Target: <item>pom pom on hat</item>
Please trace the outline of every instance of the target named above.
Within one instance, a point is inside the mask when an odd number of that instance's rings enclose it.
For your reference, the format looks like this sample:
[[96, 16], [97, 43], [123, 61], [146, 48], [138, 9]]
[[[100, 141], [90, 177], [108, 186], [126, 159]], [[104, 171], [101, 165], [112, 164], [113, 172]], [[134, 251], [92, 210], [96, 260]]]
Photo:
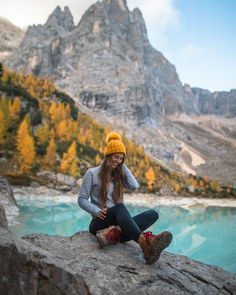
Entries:
[[120, 134], [114, 132], [110, 132], [106, 137], [107, 146], [105, 150], [105, 156], [106, 156], [117, 153], [124, 153], [122, 154], [126, 155], [126, 149], [123, 143], [122, 143]]
[[112, 140], [120, 140], [121, 142], [121, 138], [120, 134], [113, 132], [109, 133], [106, 137], [106, 142], [108, 143]]

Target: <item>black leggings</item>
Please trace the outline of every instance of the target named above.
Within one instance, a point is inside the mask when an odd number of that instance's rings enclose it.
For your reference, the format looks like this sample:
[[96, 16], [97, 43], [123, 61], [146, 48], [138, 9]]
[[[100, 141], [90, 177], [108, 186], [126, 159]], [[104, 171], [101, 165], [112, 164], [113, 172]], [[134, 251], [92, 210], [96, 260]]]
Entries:
[[122, 231], [120, 238], [120, 242], [125, 242], [131, 240], [133, 240], [137, 242], [139, 237], [141, 233], [153, 224], [159, 218], [159, 214], [155, 210], [151, 209], [132, 217], [126, 207], [123, 203], [118, 203], [112, 207], [107, 209], [107, 213], [104, 221], [97, 217], [92, 220], [89, 226], [89, 230], [92, 234], [96, 234], [97, 231], [108, 227], [111, 225], [119, 225]]

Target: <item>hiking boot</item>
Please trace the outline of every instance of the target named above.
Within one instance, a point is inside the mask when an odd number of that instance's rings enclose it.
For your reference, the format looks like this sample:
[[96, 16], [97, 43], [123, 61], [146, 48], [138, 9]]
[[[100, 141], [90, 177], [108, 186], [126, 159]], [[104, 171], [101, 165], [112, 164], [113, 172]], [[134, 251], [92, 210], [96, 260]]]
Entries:
[[143, 254], [147, 264], [152, 264], [158, 260], [160, 256], [162, 251], [167, 247], [168, 247], [171, 242], [172, 238], [172, 234], [170, 232], [166, 231], [163, 232], [157, 235], [152, 234], [152, 232], [148, 231], [150, 232], [142, 233], [139, 237], [138, 242], [143, 252]]
[[108, 245], [117, 244], [120, 240], [120, 236], [121, 230], [119, 226], [110, 225], [109, 227], [102, 230], [97, 231], [96, 236], [101, 247], [102, 248]]

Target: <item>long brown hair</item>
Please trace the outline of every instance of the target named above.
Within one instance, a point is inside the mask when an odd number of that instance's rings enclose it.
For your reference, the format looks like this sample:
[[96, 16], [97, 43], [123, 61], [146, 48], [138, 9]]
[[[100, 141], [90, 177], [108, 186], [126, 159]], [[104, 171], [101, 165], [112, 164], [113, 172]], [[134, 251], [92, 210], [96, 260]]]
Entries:
[[102, 208], [106, 206], [107, 197], [109, 182], [110, 184], [111, 180], [115, 183], [114, 184], [113, 199], [115, 203], [116, 204], [122, 201], [123, 201], [123, 197], [124, 179], [125, 177], [122, 169], [122, 165], [124, 161], [117, 167], [113, 169], [111, 162], [112, 155], [107, 155], [104, 159], [101, 165], [101, 170], [99, 174], [100, 180], [100, 200], [101, 206]]

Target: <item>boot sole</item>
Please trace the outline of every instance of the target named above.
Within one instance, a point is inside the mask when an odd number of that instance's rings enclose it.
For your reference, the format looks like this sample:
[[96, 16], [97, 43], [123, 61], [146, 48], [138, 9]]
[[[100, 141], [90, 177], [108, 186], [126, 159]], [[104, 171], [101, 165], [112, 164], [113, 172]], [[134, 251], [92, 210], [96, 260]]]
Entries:
[[105, 245], [102, 238], [101, 238], [99, 234], [96, 234], [97, 239], [101, 248], [103, 248]]
[[153, 247], [146, 253], [144, 257], [146, 261], [147, 264], [152, 264], [156, 262], [159, 258], [161, 254], [162, 251], [169, 246], [172, 240], [172, 235], [171, 233], [166, 231], [167, 232], [163, 232], [162, 236], [153, 243]]

